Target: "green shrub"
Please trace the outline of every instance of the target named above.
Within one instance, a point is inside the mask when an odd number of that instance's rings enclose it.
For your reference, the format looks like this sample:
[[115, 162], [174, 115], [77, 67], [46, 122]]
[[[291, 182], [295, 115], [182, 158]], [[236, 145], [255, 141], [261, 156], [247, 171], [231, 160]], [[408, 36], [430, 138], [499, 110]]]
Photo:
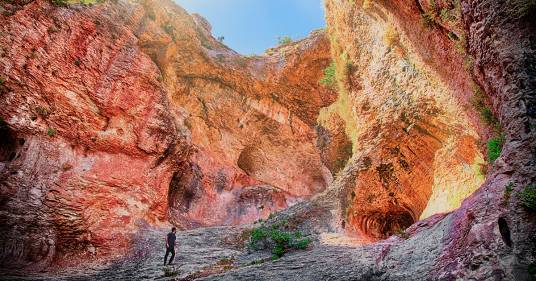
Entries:
[[487, 148], [488, 160], [491, 162], [495, 161], [500, 156], [502, 148], [503, 142], [503, 137], [495, 137], [490, 139], [489, 139], [487, 143]]
[[329, 66], [324, 69], [324, 75], [319, 81], [320, 84], [327, 87], [334, 88], [336, 84], [336, 66], [335, 62], [332, 62]]
[[524, 188], [520, 193], [521, 202], [522, 202], [524, 206], [533, 211], [536, 211], [536, 185], [532, 184]]
[[252, 249], [256, 250], [269, 249], [273, 255], [271, 259], [278, 259], [291, 250], [303, 250], [307, 248], [311, 241], [309, 238], [302, 238], [302, 233], [298, 231], [294, 232], [286, 231], [282, 230], [283, 227], [288, 227], [288, 222], [284, 221], [281, 221], [269, 227], [265, 226], [258, 227], [251, 230], [249, 246]]
[[80, 67], [81, 63], [82, 62], [78, 59], [76, 59], [73, 63], [78, 67]]
[[278, 37], [278, 44], [284, 46], [282, 45], [287, 45], [293, 42], [294, 41], [290, 38], [292, 37], [286, 36], [280, 36], [282, 37]]
[[57, 132], [57, 130], [53, 128], [49, 127], [47, 131], [47, 135], [51, 137], [55, 136]]
[[311, 241], [310, 238], [303, 238], [305, 239], [298, 240], [294, 246], [296, 249], [305, 250], [307, 248]]

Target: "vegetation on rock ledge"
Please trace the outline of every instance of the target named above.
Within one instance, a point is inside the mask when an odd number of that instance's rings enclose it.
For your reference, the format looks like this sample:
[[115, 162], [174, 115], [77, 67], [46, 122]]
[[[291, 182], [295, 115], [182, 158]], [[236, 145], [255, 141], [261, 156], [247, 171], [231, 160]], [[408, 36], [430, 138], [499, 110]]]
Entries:
[[520, 194], [521, 200], [524, 206], [533, 211], [536, 211], [536, 185], [532, 184], [524, 188], [524, 189]]
[[282, 221], [269, 226], [261, 225], [260, 227], [244, 232], [243, 236], [249, 236], [249, 242], [248, 247], [254, 250], [270, 249], [272, 254], [273, 254], [272, 259], [278, 259], [291, 250], [302, 250], [306, 249], [311, 241], [310, 238], [304, 237], [303, 238], [301, 232], [297, 231], [293, 232], [284, 230], [288, 227], [288, 222]]
[[498, 159], [501, 153], [504, 140], [502, 136], [498, 136], [500, 137], [495, 137], [488, 140], [487, 145], [488, 159], [490, 162], [494, 162], [497, 158]]

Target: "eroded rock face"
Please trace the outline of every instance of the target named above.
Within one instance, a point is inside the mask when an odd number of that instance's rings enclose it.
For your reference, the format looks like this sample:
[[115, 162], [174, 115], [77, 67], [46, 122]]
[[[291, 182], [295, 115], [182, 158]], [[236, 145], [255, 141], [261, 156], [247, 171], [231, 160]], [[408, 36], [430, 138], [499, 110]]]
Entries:
[[333, 178], [324, 165], [316, 141], [315, 123], [318, 110], [335, 100], [335, 93], [318, 85], [318, 78], [329, 61], [329, 43], [322, 33], [314, 33], [307, 39], [274, 49], [271, 54], [246, 59], [212, 38], [210, 24], [198, 15], [192, 16], [171, 2], [157, 1], [106, 3], [90, 6], [72, 5], [65, 7], [54, 6], [46, 0], [2, 3], [0, 46], [1, 92], [0, 178], [1, 264], [6, 269], [41, 269], [53, 263], [64, 266], [77, 262], [78, 258], [109, 257], [122, 254], [141, 225], [165, 225], [168, 221], [182, 228], [251, 222], [324, 190]]
[[[359, 249], [352, 269], [355, 279], [391, 280], [531, 280], [527, 267], [534, 260], [536, 247], [534, 236], [536, 225], [534, 214], [522, 206], [517, 196], [510, 196], [506, 187], [513, 187], [512, 195], [534, 182], [536, 133], [534, 129], [534, 64], [535, 57], [533, 9], [523, 9], [520, 3], [496, 1], [429, 2], [425, 1], [332, 1], [326, 2], [328, 25], [340, 77], [339, 82], [343, 97], [325, 112], [326, 116], [337, 115], [345, 122], [345, 132], [354, 144], [354, 155], [342, 173], [326, 191], [309, 202], [289, 208], [281, 217], [315, 232], [337, 232], [343, 230], [374, 241], [400, 231], [399, 235]], [[493, 163], [489, 160], [487, 174], [480, 173], [478, 167], [485, 162], [483, 143], [498, 130], [481, 121], [473, 100], [479, 93], [471, 89], [473, 83], [481, 86], [490, 100], [490, 110], [498, 118], [505, 141], [500, 157]], [[253, 269], [227, 274], [227, 280], [257, 273], [269, 266], [257, 270]], [[320, 222], [305, 216], [309, 212], [319, 212]], [[372, 268], [373, 274], [356, 272]], [[458, 14], [448, 15], [454, 8]]]
[[[150, 1], [142, 4], [148, 14], [139, 16], [141, 28], [137, 29], [140, 45], [159, 67], [172, 104], [181, 108], [179, 119], [190, 132], [191, 139], [197, 151], [191, 158], [195, 165], [190, 166], [196, 176], [181, 177], [180, 184], [174, 187], [176, 199], [190, 202], [188, 208], [177, 208], [172, 202], [172, 219], [175, 224], [216, 225], [251, 221], [259, 217], [266, 217], [271, 212], [290, 205], [298, 200], [309, 197], [325, 189], [333, 176], [324, 165], [317, 147], [314, 127], [319, 110], [334, 100], [335, 93], [317, 83], [322, 70], [330, 62], [329, 42], [322, 33], [317, 32], [302, 41], [279, 47], [262, 56], [244, 57], [229, 49], [210, 35], [210, 28], [197, 16], [193, 18], [180, 8], [170, 3], [160, 3], [153, 5]], [[174, 15], [169, 15], [166, 10], [174, 11]]]
[[[339, 116], [345, 121], [346, 131], [354, 147], [354, 155], [349, 165], [358, 166], [359, 170], [350, 177], [343, 205], [345, 230], [376, 238], [385, 238], [408, 227], [421, 218], [453, 210], [484, 181], [479, 165], [484, 163], [481, 144], [486, 131], [475, 116], [468, 98], [471, 94], [470, 77], [461, 65], [456, 64], [460, 59], [454, 48], [445, 50], [445, 46], [451, 46], [455, 44], [438, 31], [421, 27], [419, 9], [401, 1], [382, 4], [371, 1], [370, 7], [327, 1], [328, 28], [338, 69], [338, 80], [345, 100], [339, 100], [327, 109], [328, 116]], [[424, 49], [421, 42], [430, 42]]]

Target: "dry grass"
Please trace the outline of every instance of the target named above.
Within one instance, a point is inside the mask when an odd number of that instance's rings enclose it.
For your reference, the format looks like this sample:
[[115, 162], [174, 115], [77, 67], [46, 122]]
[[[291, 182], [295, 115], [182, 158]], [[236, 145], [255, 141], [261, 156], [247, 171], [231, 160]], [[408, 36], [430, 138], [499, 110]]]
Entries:
[[383, 39], [384, 42], [390, 49], [394, 47], [399, 41], [399, 34], [395, 28], [391, 25], [389, 24], [386, 29], [384, 34]]

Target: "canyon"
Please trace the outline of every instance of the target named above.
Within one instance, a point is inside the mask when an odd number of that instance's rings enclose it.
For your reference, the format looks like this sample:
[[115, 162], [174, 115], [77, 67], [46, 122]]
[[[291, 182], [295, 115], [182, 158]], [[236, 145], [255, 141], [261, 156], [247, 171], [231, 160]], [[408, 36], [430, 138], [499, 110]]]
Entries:
[[[195, 280], [533, 280], [536, 256], [536, 216], [521, 196], [536, 180], [536, 30], [534, 1], [428, 0], [409, 1], [355, 0], [324, 0], [327, 26], [303, 39], [278, 45], [261, 55], [242, 56], [212, 36], [210, 23], [200, 15], [190, 14], [172, 1], [77, 1], [13, 0], [0, 2], [0, 279], [13, 280], [141, 280], [146, 279]], [[282, 226], [310, 239], [311, 245], [273, 260], [270, 252], [250, 249], [251, 231]], [[163, 276], [161, 265], [161, 239], [172, 225], [179, 228], [178, 270], [174, 276]]]

